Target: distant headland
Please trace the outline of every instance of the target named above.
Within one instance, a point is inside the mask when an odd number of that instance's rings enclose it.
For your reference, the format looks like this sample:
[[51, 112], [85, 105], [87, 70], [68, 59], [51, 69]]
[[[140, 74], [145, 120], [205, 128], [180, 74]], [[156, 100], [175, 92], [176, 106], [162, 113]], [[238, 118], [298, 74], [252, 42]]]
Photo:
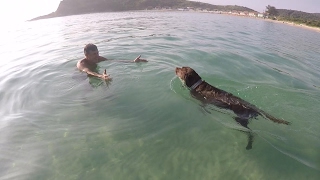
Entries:
[[294, 10], [278, 9], [270, 5], [266, 6], [266, 12], [260, 13], [252, 9], [246, 7], [234, 5], [216, 5], [205, 3], [192, 1], [182, 0], [62, 0], [59, 5], [56, 11], [49, 14], [31, 19], [31, 21], [50, 18], [66, 16], [73, 15], [94, 13], [105, 12], [113, 12], [139, 10], [164, 10], [193, 11], [204, 12], [233, 15], [255, 17], [275, 20], [283, 22], [289, 22], [298, 25], [302, 25], [320, 28], [320, 13], [308, 13]]
[[31, 21], [34, 20], [44, 19], [58, 17], [73, 15], [94, 13], [105, 12], [129, 11], [136, 10], [151, 10], [155, 9], [178, 10], [191, 10], [206, 11], [221, 11], [256, 12], [255, 10], [246, 7], [238, 6], [228, 6], [214, 5], [206, 3], [198, 2], [183, 0], [62, 0], [59, 5], [56, 11], [49, 14], [31, 19]]

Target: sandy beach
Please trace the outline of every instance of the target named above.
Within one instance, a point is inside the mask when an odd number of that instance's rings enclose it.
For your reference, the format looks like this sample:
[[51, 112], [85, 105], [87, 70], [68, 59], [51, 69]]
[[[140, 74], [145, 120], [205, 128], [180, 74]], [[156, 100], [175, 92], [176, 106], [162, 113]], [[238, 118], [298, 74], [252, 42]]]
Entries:
[[261, 19], [269, 22], [280, 23], [292, 26], [303, 28], [310, 30], [317, 31], [315, 32], [320, 32], [320, 28], [308, 26], [304, 24], [297, 24], [293, 22], [283, 21], [276, 20], [266, 19], [262, 19], [261, 17]]
[[[320, 32], [320, 28], [316, 27], [306, 26], [308, 25], [302, 24], [297, 24], [293, 22], [285, 21], [274, 20], [261, 18], [256, 17], [244, 16], [230, 14], [224, 13], [219, 14], [221, 15], [236, 16], [240, 17], [249, 18], [253, 18], [262, 20], [270, 22], [286, 24], [287, 25], [303, 28], [314, 31], [319, 32]], [[175, 10], [139, 10], [142, 11], [156, 11], [160, 12], [173, 11], [177, 11]], [[185, 11], [183, 12], [187, 12], [204, 13], [213, 13], [211, 12], [195, 11]], [[218, 13], [214, 13], [212, 14], [216, 14]], [[181, 12], [183, 11], [178, 11]]]
[[260, 18], [256, 17], [244, 16], [236, 15], [221, 13], [221, 15], [236, 16], [246, 18], [251, 18], [258, 19], [266, 21], [275, 23], [279, 23], [288, 25], [298, 27], [303, 28], [314, 31], [319, 32], [320, 32], [320, 28], [316, 27], [306, 26], [308, 25], [302, 24], [297, 24], [293, 22], [285, 21], [276, 20], [268, 19]]

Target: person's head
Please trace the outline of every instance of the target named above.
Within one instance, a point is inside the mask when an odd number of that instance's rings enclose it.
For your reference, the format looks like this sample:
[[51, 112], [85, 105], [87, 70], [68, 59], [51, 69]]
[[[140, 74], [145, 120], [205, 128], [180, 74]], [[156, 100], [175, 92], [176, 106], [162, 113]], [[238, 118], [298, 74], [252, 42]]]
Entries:
[[91, 44], [87, 44], [84, 48], [84, 53], [85, 55], [88, 60], [94, 60], [98, 58], [99, 57], [99, 53], [98, 49], [96, 45], [89, 43]]

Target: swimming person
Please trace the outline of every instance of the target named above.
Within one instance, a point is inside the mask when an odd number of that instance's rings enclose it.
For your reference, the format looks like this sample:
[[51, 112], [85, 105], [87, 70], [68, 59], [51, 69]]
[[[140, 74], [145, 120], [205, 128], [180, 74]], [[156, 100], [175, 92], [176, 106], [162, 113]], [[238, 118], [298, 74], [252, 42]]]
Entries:
[[[96, 72], [95, 71], [97, 67], [97, 63], [108, 60], [109, 59], [99, 56], [99, 52], [97, 46], [93, 44], [87, 44], [84, 48], [85, 59], [79, 60], [77, 64], [77, 68], [81, 71], [85, 72], [89, 75], [95, 76], [105, 80], [110, 80], [111, 78], [109, 77], [110, 75], [106, 73], [106, 69], [105, 69], [103, 74], [100, 74]], [[126, 61], [129, 62], [148, 62], [148, 61], [144, 59], [140, 59], [141, 55], [140, 54], [137, 58], [132, 61]]]

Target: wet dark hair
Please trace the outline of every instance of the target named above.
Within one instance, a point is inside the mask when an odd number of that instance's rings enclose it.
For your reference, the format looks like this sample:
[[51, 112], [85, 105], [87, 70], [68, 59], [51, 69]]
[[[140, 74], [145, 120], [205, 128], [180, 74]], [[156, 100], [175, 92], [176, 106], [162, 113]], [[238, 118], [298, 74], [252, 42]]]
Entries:
[[90, 53], [88, 52], [90, 51], [97, 51], [98, 49], [96, 45], [89, 43], [91, 44], [87, 44], [84, 48], [84, 54]]

